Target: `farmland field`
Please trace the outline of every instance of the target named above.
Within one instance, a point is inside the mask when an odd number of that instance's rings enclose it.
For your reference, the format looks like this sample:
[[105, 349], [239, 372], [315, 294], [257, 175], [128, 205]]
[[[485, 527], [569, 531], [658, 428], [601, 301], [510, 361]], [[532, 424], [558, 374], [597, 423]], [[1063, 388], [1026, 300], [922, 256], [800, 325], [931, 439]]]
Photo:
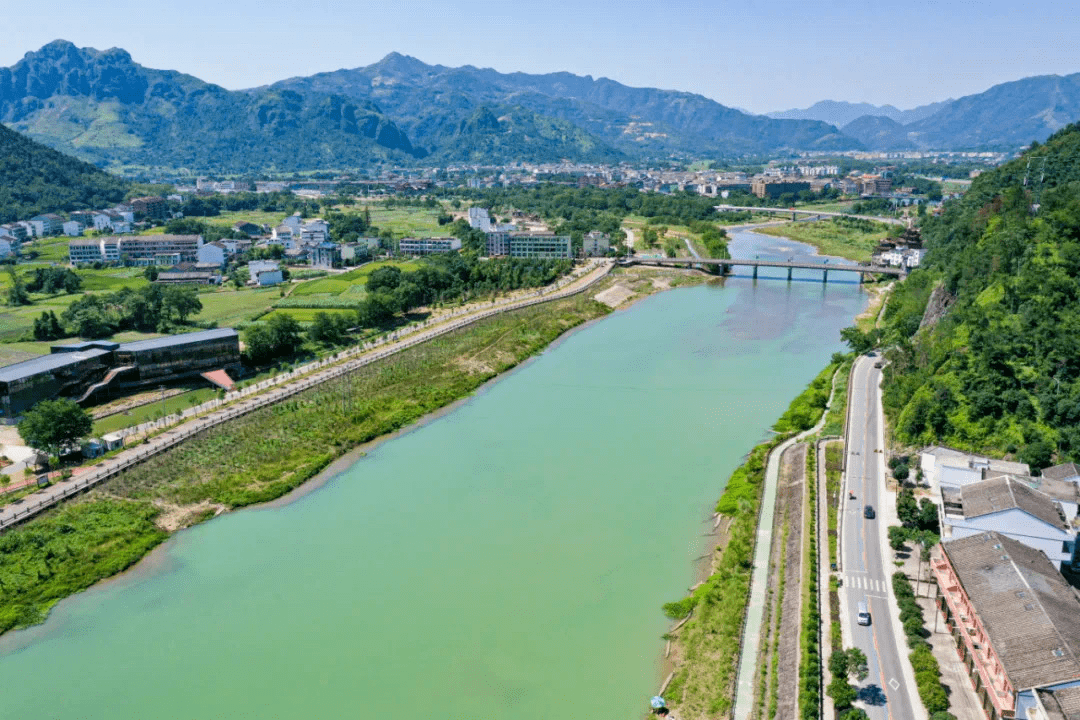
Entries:
[[261, 288], [230, 291], [219, 291], [199, 294], [199, 299], [203, 305], [203, 310], [194, 320], [215, 322], [222, 327], [228, 327], [250, 319], [252, 315], [273, 305], [280, 295], [279, 288]]
[[355, 317], [354, 311], [343, 309], [298, 308], [277, 308], [267, 315], [263, 316], [260, 320], [268, 320], [277, 315], [290, 315], [298, 322], [302, 324], [309, 324], [313, 322], [316, 314], [321, 312], [330, 315], [339, 315], [343, 314], [351, 317]]

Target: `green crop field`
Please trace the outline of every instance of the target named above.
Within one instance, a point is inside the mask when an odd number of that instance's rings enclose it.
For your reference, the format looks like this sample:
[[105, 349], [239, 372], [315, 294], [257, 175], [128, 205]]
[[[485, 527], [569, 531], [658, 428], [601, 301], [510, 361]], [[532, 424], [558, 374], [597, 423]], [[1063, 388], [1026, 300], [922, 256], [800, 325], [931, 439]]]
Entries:
[[272, 227], [281, 224], [287, 215], [281, 212], [266, 212], [254, 210], [250, 211], [225, 211], [216, 216], [192, 218], [213, 225], [233, 226], [236, 222], [249, 222], [259, 225], [268, 225]]
[[387, 209], [381, 203], [360, 200], [357, 204], [340, 208], [341, 210], [349, 212], [362, 212], [365, 207], [370, 211], [371, 224], [381, 230], [391, 230], [396, 237], [427, 237], [448, 235], [447, 227], [438, 225], [437, 219], [441, 211], [439, 208], [399, 207]]
[[195, 319], [199, 321], [213, 321], [222, 327], [228, 327], [250, 319], [254, 314], [271, 307], [280, 296], [279, 288], [260, 288], [229, 291], [220, 291], [199, 294], [199, 299], [203, 305], [203, 309]]
[[314, 295], [336, 295], [344, 293], [350, 293], [351, 298], [355, 299], [354, 288], [361, 287], [361, 292], [370, 274], [378, 268], [390, 266], [397, 267], [403, 272], [411, 272], [419, 269], [420, 265], [414, 262], [388, 262], [369, 263], [349, 272], [322, 278], [303, 283], [297, 286], [291, 294], [291, 297]]
[[354, 311], [342, 309], [297, 308], [278, 308], [267, 315], [263, 316], [260, 320], [268, 320], [277, 315], [287, 315], [291, 316], [298, 322], [302, 324], [309, 324], [313, 322], [316, 314], [321, 312], [331, 315], [336, 315], [343, 314], [351, 316], [355, 314]]
[[76, 272], [83, 279], [83, 291], [96, 291], [113, 292], [126, 287], [134, 289], [148, 285], [149, 281], [144, 276], [142, 268], [110, 268], [101, 270], [81, 269]]

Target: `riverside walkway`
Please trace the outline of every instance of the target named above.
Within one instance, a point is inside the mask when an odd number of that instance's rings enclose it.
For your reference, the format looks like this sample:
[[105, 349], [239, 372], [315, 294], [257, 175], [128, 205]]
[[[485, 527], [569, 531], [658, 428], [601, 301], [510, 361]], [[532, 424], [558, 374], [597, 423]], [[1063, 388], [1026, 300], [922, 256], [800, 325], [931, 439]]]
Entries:
[[743, 629], [735, 695], [733, 720], [749, 720], [754, 708], [754, 680], [762, 636], [763, 616], [768, 586], [769, 560], [772, 546], [774, 518], [781, 457], [786, 450], [807, 437], [819, 432], [824, 425], [835, 394], [835, 372], [833, 378], [833, 391], [819, 420], [815, 426], [790, 438], [772, 450], [769, 455], [755, 544], [750, 594]]
[[766, 213], [790, 215], [793, 222], [798, 214], [820, 218], [831, 218], [838, 217], [851, 218], [904, 226], [910, 223], [906, 220], [896, 218], [872, 216], [808, 209], [782, 208], [722, 205], [714, 206], [719, 212], [730, 211], [748, 211], [758, 213]]
[[131, 467], [206, 430], [259, 409], [279, 402], [296, 394], [427, 341], [457, 330], [494, 315], [572, 296], [584, 291], [606, 276], [614, 266], [610, 261], [593, 261], [574, 277], [565, 278], [556, 285], [493, 304], [479, 304], [474, 311], [458, 311], [421, 325], [412, 333], [396, 332], [378, 341], [366, 343], [268, 380], [151, 423], [145, 423], [121, 432], [125, 437], [161, 432], [143, 444], [126, 449], [104, 462], [70, 478], [61, 480], [17, 503], [0, 508], [0, 533], [67, 498], [85, 491]]

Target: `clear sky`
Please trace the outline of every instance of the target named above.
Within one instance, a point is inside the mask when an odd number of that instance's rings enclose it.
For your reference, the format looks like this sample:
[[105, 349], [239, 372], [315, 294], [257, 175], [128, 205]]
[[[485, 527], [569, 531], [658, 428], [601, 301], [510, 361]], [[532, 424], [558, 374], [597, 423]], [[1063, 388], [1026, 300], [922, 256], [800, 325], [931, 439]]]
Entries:
[[1037, 74], [1080, 72], [1080, 19], [1075, 0], [901, 0], [892, 3], [846, 0], [609, 0], [457, 0], [452, 2], [397, 0], [0, 0], [0, 66], [11, 66], [27, 52], [58, 38], [95, 48], [122, 47], [144, 66], [179, 70], [233, 89], [263, 85], [288, 77], [370, 64], [394, 50], [432, 64], [465, 65], [534, 73], [564, 71], [608, 77], [627, 84], [698, 92], [727, 105], [761, 112], [807, 106], [822, 99], [891, 103], [903, 108], [978, 92], [995, 84]]

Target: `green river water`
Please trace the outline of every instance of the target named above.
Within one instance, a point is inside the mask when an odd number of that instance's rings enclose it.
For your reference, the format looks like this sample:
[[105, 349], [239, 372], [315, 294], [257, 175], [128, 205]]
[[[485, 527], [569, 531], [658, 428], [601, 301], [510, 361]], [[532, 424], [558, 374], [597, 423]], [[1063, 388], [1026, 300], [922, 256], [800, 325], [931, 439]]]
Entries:
[[[0, 638], [0, 718], [44, 718], [349, 718], [538, 720], [560, 716], [593, 720], [639, 718], [661, 679], [662, 603], [680, 598], [695, 579], [694, 559], [702, 553], [711, 510], [731, 470], [840, 345], [839, 334], [867, 300], [856, 283], [734, 279], [721, 286], [696, 287], [661, 293], [586, 327], [444, 416], [379, 446], [321, 487], [286, 504], [237, 512], [179, 534], [128, 574], [59, 604], [46, 624]], [[799, 255], [806, 246], [744, 233], [732, 243], [732, 255]]]

